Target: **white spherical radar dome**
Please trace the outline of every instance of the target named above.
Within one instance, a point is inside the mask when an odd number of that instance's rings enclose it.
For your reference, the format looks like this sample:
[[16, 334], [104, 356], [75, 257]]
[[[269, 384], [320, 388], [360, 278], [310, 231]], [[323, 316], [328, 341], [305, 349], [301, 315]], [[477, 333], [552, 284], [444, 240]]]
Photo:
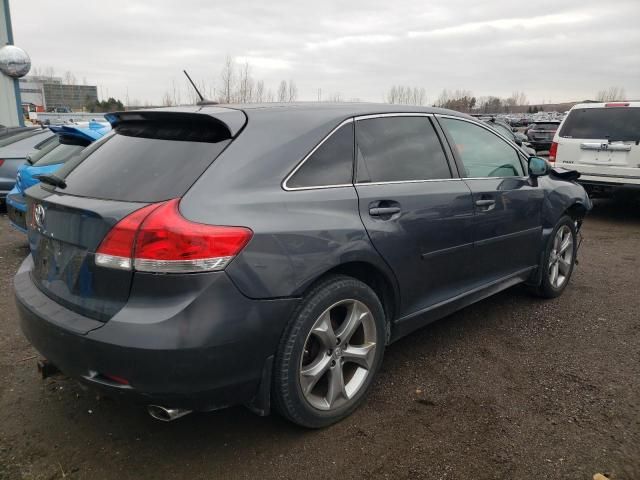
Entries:
[[0, 50], [0, 71], [6, 75], [15, 78], [20, 78], [24, 76], [29, 72], [31, 65], [31, 61], [29, 55], [22, 49], [13, 45], [4, 45]]

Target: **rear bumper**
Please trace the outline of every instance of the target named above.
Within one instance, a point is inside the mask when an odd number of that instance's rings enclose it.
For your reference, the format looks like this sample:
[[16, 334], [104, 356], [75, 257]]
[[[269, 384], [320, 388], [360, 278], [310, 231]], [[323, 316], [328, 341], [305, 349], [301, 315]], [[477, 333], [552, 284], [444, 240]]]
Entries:
[[587, 185], [610, 186], [616, 187], [623, 186], [635, 186], [640, 187], [640, 176], [622, 176], [606, 174], [601, 175], [581, 173], [581, 175], [578, 181], [579, 183]]
[[[32, 259], [27, 257], [14, 279], [15, 293], [23, 332], [36, 349], [63, 372], [112, 396], [121, 396], [140, 403], [153, 403], [175, 408], [209, 410], [253, 401], [259, 390], [265, 365], [276, 350], [281, 332], [297, 300], [254, 300], [243, 297], [223, 271], [206, 275], [207, 287], [195, 298], [156, 291], [156, 297], [141, 298], [131, 301], [106, 324], [78, 314], [61, 306], [41, 292], [31, 280]], [[127, 380], [130, 384], [124, 385], [111, 380], [108, 376], [116, 376]]]

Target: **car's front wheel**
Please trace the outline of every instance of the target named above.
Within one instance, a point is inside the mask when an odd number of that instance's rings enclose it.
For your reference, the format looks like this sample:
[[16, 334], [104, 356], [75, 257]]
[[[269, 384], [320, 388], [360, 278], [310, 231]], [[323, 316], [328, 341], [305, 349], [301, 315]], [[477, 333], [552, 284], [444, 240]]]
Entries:
[[304, 298], [286, 328], [275, 359], [273, 397], [276, 408], [283, 416], [300, 425], [312, 428], [324, 427], [340, 420], [352, 413], [362, 401], [372, 382], [382, 360], [386, 337], [386, 324], [384, 310], [378, 297], [369, 286], [353, 278], [341, 275], [329, 277], [313, 288]]
[[542, 260], [542, 277], [540, 286], [537, 288], [536, 293], [541, 296], [547, 298], [554, 298], [561, 295], [569, 282], [574, 268], [577, 250], [577, 231], [575, 221], [571, 218], [567, 216], [563, 216], [554, 227]]

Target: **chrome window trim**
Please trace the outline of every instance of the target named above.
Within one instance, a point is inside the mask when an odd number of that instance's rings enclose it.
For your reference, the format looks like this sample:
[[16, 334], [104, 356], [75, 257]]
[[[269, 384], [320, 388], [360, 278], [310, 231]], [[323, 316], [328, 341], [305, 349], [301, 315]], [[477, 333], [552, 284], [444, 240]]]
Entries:
[[393, 184], [421, 183], [430, 182], [440, 182], [459, 181], [463, 181], [463, 179], [458, 177], [452, 177], [454, 178], [442, 179], [436, 179], [414, 180], [405, 180], [391, 181], [369, 182], [363, 182], [355, 183], [354, 186], [382, 185]]
[[345, 120], [335, 127], [307, 154], [294, 168], [285, 178], [281, 184], [281, 187], [286, 191], [312, 190], [321, 189], [347, 187], [353, 186], [353, 183], [345, 184], [323, 185], [317, 186], [295, 187], [290, 187], [286, 184], [290, 179], [319, 148], [337, 131], [343, 126], [354, 122], [354, 118], [350, 118]]
[[354, 117], [355, 121], [379, 118], [390, 117], [432, 117], [435, 115], [431, 113], [413, 112], [393, 112], [391, 113], [371, 114], [358, 116]]
[[[391, 112], [393, 113], [388, 113], [364, 115], [355, 117], [354, 120], [356, 121], [379, 118], [392, 117], [429, 117], [434, 118], [435, 114], [431, 113], [413, 112]], [[451, 178], [435, 179], [420, 179], [406, 180], [390, 181], [368, 182], [355, 182], [353, 186], [379, 185], [398, 184], [414, 183], [450, 181], [454, 180], [461, 181], [462, 177], [456, 177], [452, 176]], [[445, 150], [443, 147], [443, 152], [447, 161], [447, 165], [450, 163]], [[438, 137], [439, 135], [437, 131], [434, 127], [434, 132]], [[454, 171], [450, 173], [454, 176]]]
[[[445, 118], [464, 121], [478, 126], [493, 134], [507, 143], [515, 152], [519, 160], [526, 163], [528, 162], [524, 157], [522, 150], [512, 141], [493, 129], [472, 118], [461, 117], [452, 115], [442, 114], [434, 114], [438, 118]], [[524, 174], [520, 176], [517, 175], [504, 177], [460, 177], [464, 179], [471, 179], [475, 180], [479, 179], [496, 178], [528, 178], [527, 169], [522, 164]]]
[[[324, 185], [301, 187], [290, 187], [286, 184], [290, 179], [304, 164], [324, 142], [328, 140], [335, 132], [343, 126], [350, 123], [362, 120], [389, 117], [435, 117], [434, 113], [412, 112], [392, 112], [388, 113], [371, 114], [355, 116], [344, 121], [332, 130], [303, 158], [285, 178], [280, 186], [286, 191], [299, 191], [350, 187], [360, 185], [372, 185], [427, 182], [432, 181], [440, 181], [461, 180], [461, 178], [453, 177], [449, 179], [436, 179], [414, 180], [395, 181], [383, 182], [354, 183], [344, 184]], [[454, 116], [453, 118], [459, 118]]]

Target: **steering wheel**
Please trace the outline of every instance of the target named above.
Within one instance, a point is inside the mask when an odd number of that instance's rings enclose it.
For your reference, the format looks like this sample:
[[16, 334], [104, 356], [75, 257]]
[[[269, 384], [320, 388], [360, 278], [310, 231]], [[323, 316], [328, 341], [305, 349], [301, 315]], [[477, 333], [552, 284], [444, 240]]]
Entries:
[[510, 164], [504, 164], [497, 167], [493, 170], [486, 176], [491, 177], [493, 177], [495, 173], [502, 169], [507, 168], [511, 169], [513, 171], [514, 175], [515, 176], [519, 176], [520, 174], [517, 170], [514, 165]]

